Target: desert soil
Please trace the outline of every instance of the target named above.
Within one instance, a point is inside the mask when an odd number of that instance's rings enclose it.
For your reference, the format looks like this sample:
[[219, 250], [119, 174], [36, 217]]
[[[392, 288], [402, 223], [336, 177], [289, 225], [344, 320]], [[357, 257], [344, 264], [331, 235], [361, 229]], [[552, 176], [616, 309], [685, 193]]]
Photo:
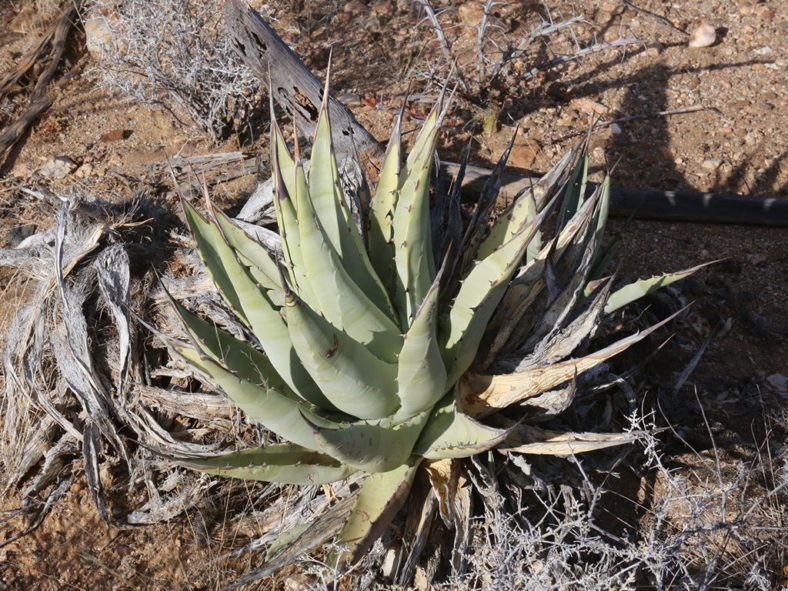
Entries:
[[[572, 3], [548, 2], [555, 20], [581, 14], [586, 21], [572, 28], [582, 45], [636, 37], [639, 41], [622, 48], [608, 48], [529, 77], [530, 69], [574, 47], [567, 31], [534, 44], [513, 90], [494, 88], [486, 99], [461, 96], [442, 140], [441, 155], [455, 162], [472, 135], [471, 163], [491, 167], [519, 125], [510, 167], [527, 175], [543, 172], [583, 134], [593, 116], [606, 120], [645, 116], [602, 127], [592, 138], [591, 163], [596, 181], [610, 163], [617, 162], [613, 184], [632, 188], [681, 189], [788, 199], [788, 5], [781, 0], [680, 1], [638, 0], [634, 3], [689, 33], [704, 21], [717, 29], [718, 40], [712, 47], [688, 48], [686, 38], [648, 15], [611, 0], [577, 0]], [[788, 374], [788, 228], [617, 219], [611, 229], [622, 233], [621, 274], [632, 279], [721, 259], [681, 286], [681, 297], [694, 302], [691, 315], [651, 369], [654, 383], [670, 388], [707, 336], [712, 335], [708, 349], [666, 413], [667, 419], [696, 433], [693, 443], [703, 448], [710, 445], [700, 422], [699, 403], [721, 440], [753, 452], [769, 431], [775, 451], [784, 446], [784, 430], [764, 426], [788, 408], [788, 394], [776, 376]], [[253, 141], [237, 133], [217, 144], [200, 132], [180, 125], [163, 109], [142, 104], [101, 85], [101, 57], [86, 51], [83, 31], [71, 36], [65, 61], [46, 93], [53, 104], [7, 155], [0, 170], [0, 243], [13, 247], [25, 233], [52, 222], [41, 215], [40, 206], [15, 188], [39, 184], [64, 193], [72, 188], [106, 198], [129, 198], [142, 189], [169, 200], [171, 188], [166, 175], [152, 173], [150, 166], [174, 155], [195, 155], [238, 150], [267, 162], [266, 128], [254, 130]], [[211, 589], [243, 572], [256, 558], [204, 567], [207, 558], [218, 556], [225, 541], [199, 535], [192, 519], [142, 530], [115, 530], [101, 523], [82, 484], [76, 483], [61, 506], [33, 533], [0, 549], [0, 589]], [[358, 119], [381, 140], [387, 137], [397, 100], [410, 86], [434, 99], [437, 83], [426, 83], [425, 74], [441, 53], [429, 25], [409, 1], [295, 1], [267, 7], [273, 26], [317, 74], [323, 76], [329, 47], [333, 48], [333, 92], [346, 96]], [[33, 2], [0, 2], [0, 73], [16, 64], [52, 23], [28, 8]], [[434, 5], [449, 8], [440, 18], [454, 28], [454, 51], [462, 65], [473, 62], [478, 9], [473, 2], [435, 0]], [[542, 5], [527, 0], [500, 3], [496, 10], [506, 35], [517, 40], [539, 21]], [[237, 180], [215, 183], [213, 190], [224, 205], [238, 208], [257, 180], [253, 171]], [[74, 163], [62, 179], [46, 178], [45, 167], [56, 157], [67, 157]], [[12, 313], [16, 286], [4, 275], [3, 318]], [[481, 124], [491, 105], [499, 109], [496, 123], [485, 132]], [[669, 116], [657, 114], [696, 106], [703, 109]], [[20, 523], [12, 520], [0, 538], [7, 538]], [[4, 509], [15, 508], [14, 496], [4, 502]]]

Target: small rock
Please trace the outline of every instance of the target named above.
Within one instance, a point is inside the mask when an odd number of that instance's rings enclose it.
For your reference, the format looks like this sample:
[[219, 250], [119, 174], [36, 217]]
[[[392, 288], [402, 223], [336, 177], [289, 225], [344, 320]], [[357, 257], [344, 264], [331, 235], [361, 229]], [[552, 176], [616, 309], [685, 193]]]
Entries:
[[575, 98], [571, 99], [571, 103], [578, 108], [583, 110], [589, 113], [593, 113], [603, 115], [610, 111], [610, 108], [601, 103], [585, 98]]
[[120, 141], [126, 139], [131, 136], [132, 131], [130, 130], [116, 129], [109, 132], [105, 133], [101, 136], [100, 141], [105, 143], [110, 142]]
[[722, 159], [707, 159], [702, 162], [701, 166], [703, 169], [713, 171], [718, 169], [723, 163]]
[[395, 563], [397, 556], [397, 549], [394, 547], [390, 547], [384, 556], [384, 558], [380, 568], [382, 573], [384, 577], [390, 578], [394, 572]]
[[477, 27], [481, 22], [484, 15], [484, 10], [482, 6], [480, 6], [474, 2], [467, 2], [467, 3], [460, 5], [458, 9], [458, 16], [461, 23], [470, 27]]
[[622, 131], [621, 127], [616, 123], [612, 123], [610, 126], [611, 133], [615, 135], [619, 135], [623, 132]]
[[301, 574], [296, 574], [294, 575], [289, 575], [285, 581], [284, 587], [286, 591], [307, 591], [314, 588], [314, 581], [310, 579], [307, 575]]
[[572, 127], [575, 122], [576, 122], [577, 118], [576, 114], [570, 111], [571, 112], [564, 113], [557, 122], [557, 125], [564, 127]]
[[346, 2], [342, 10], [347, 13], [362, 14], [367, 12], [367, 7], [364, 3], [359, 0], [351, 0]]
[[82, 164], [75, 172], [75, 176], [79, 178], [86, 178], [94, 173], [94, 167], [90, 164]]
[[392, 1], [386, 0], [379, 0], [372, 4], [372, 12], [379, 17], [391, 18], [394, 14], [395, 7]]
[[31, 171], [27, 165], [21, 163], [17, 163], [13, 168], [10, 173], [12, 177], [18, 179], [22, 179], [30, 177]]
[[77, 168], [77, 164], [70, 158], [66, 156], [60, 156], [49, 159], [39, 171], [40, 175], [46, 178], [60, 179], [70, 174]]
[[759, 18], [768, 22], [773, 21], [775, 14], [768, 6], [762, 6], [756, 9], [756, 14]]
[[112, 48], [113, 41], [113, 37], [107, 16], [99, 15], [89, 19], [84, 22], [84, 27], [86, 38], [86, 47], [89, 53], [95, 57], [101, 57]]
[[699, 48], [707, 47], [713, 45], [716, 40], [716, 32], [713, 26], [707, 23], [703, 23], [696, 28], [690, 36], [689, 45], [690, 47]]
[[16, 248], [24, 240], [35, 233], [38, 228], [34, 225], [30, 225], [24, 224], [22, 225], [14, 225], [10, 227], [6, 234], [5, 241], [5, 248]]
[[[779, 394], [784, 397], [788, 397], [788, 377], [782, 374], [776, 373], [770, 375], [766, 377], [766, 382]], [[788, 572], [785, 573], [788, 575]]]
[[119, 153], [113, 152], [106, 161], [106, 165], [109, 169], [109, 167], [116, 166], [122, 163], [123, 159]]
[[531, 139], [517, 140], [512, 148], [508, 162], [510, 166], [523, 169], [527, 169], [531, 167], [536, 160], [540, 150], [539, 144], [535, 141]]
[[417, 566], [413, 580], [413, 584], [418, 591], [426, 591], [431, 588], [429, 576], [426, 574], [425, 570]]

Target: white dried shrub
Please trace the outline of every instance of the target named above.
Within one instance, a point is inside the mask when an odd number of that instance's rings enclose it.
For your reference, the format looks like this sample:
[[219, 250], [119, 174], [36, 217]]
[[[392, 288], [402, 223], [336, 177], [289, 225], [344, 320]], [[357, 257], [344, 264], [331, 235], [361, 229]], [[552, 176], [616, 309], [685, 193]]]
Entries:
[[181, 123], [200, 128], [216, 140], [243, 126], [260, 95], [260, 84], [236, 56], [223, 26], [222, 2], [210, 0], [93, 0], [86, 12], [88, 19], [102, 19], [109, 30], [108, 41], [101, 46], [103, 54], [97, 65], [104, 84], [144, 103], [161, 105]]
[[[577, 457], [576, 466], [565, 471], [568, 484], [552, 481], [546, 489], [520, 498], [511, 490], [498, 489], [476, 499], [480, 507], [472, 524], [465, 569], [434, 580], [429, 588], [435, 591], [505, 589], [556, 591], [569, 589], [634, 591], [638, 589], [745, 589], [755, 591], [780, 590], [788, 533], [783, 525], [788, 518], [788, 462], [778, 450], [768, 451], [768, 440], [757, 447], [749, 458], [736, 465], [719, 462], [714, 453], [683, 454], [691, 460], [684, 466], [665, 454], [652, 420], [632, 415], [632, 428], [640, 434], [641, 453], [629, 454], [613, 466], [608, 483], [598, 486], [585, 479], [585, 460]], [[615, 482], [628, 465], [637, 474], [660, 483], [654, 498], [639, 505], [640, 520], [613, 534], [610, 527], [616, 517], [605, 508], [606, 498], [618, 497]], [[309, 575], [309, 589], [326, 591], [337, 588], [334, 572], [309, 557], [300, 563], [301, 571]], [[383, 580], [368, 587], [377, 591], [392, 588]]]
[[[466, 573], [451, 580], [445, 588], [549, 590], [570, 589], [701, 589], [732, 588], [765, 591], [780, 588], [788, 538], [784, 525], [788, 519], [788, 480], [783, 476], [788, 463], [781, 453], [770, 450], [771, 429], [749, 457], [737, 463], [722, 462], [716, 452], [686, 454], [692, 461], [666, 457], [651, 421], [633, 416], [632, 427], [641, 433], [642, 453], [629, 457], [610, 473], [614, 478], [600, 487], [585, 479], [582, 486], [560, 485], [560, 490], [541, 496], [542, 509], [526, 516], [525, 508], [493, 514], [486, 505], [484, 518], [479, 521]], [[628, 464], [635, 466], [635, 471], [659, 483], [652, 501], [640, 505], [638, 526], [613, 535], [609, 530], [611, 515], [603, 510], [602, 495], [615, 495], [615, 475]], [[578, 470], [584, 474], [582, 459], [577, 459]]]

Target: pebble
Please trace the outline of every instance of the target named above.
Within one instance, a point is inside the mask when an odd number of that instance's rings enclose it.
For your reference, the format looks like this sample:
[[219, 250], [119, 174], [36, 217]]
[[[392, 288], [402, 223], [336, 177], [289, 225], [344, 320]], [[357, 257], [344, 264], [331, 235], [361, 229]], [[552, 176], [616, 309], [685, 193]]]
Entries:
[[290, 575], [285, 579], [284, 589], [287, 591], [307, 591], [314, 588], [314, 583], [308, 576], [301, 574]]
[[19, 179], [28, 178], [32, 173], [29, 167], [22, 163], [17, 163], [13, 168], [10, 173], [13, 178]]
[[[782, 397], [788, 397], [788, 377], [782, 374], [777, 373], [767, 376], [766, 379], [767, 383], [779, 393]], [[786, 572], [787, 577], [788, 576], [788, 572]]]
[[571, 99], [571, 103], [575, 106], [589, 113], [594, 113], [604, 115], [610, 111], [610, 108], [601, 103], [585, 98], [580, 98], [575, 98]]
[[346, 13], [362, 14], [367, 11], [367, 7], [364, 3], [359, 0], [350, 0], [344, 4], [343, 11]]
[[131, 130], [116, 129], [105, 133], [101, 136], [100, 140], [105, 143], [110, 142], [120, 141], [128, 138], [132, 134]]
[[15, 248], [21, 244], [25, 239], [33, 235], [37, 231], [37, 226], [26, 224], [12, 225], [7, 232], [5, 239], [5, 248]]
[[531, 139], [526, 139], [517, 141], [512, 148], [508, 163], [511, 167], [526, 169], [530, 168], [535, 162], [540, 150], [539, 144], [535, 141]]
[[66, 156], [59, 156], [50, 159], [45, 163], [39, 171], [40, 176], [47, 178], [61, 179], [72, 173], [77, 168], [77, 164], [70, 158]]
[[467, 3], [460, 5], [458, 9], [458, 15], [459, 19], [464, 25], [474, 27], [478, 26], [481, 22], [484, 14], [484, 8], [473, 2], [467, 2]]
[[759, 18], [768, 22], [773, 21], [775, 14], [768, 6], [762, 6], [756, 9], [756, 13]]
[[689, 47], [700, 48], [707, 47], [713, 45], [716, 40], [716, 32], [713, 26], [707, 23], [703, 23], [695, 29], [691, 35], [689, 42]]
[[86, 178], [94, 173], [94, 169], [92, 165], [87, 163], [80, 166], [75, 172], [75, 176], [78, 178]]
[[391, 18], [394, 14], [395, 8], [393, 2], [386, 0], [380, 0], [372, 4], [372, 12], [374, 13], [379, 17]]
[[124, 49], [124, 47], [119, 47], [122, 43], [117, 43], [114, 38], [110, 23], [114, 25], [117, 17], [114, 13], [109, 16], [100, 15], [87, 19], [83, 25], [86, 37], [86, 47], [89, 53], [95, 58], [102, 58], [108, 52]]
[[713, 171], [718, 169], [723, 163], [722, 159], [707, 159], [702, 162], [701, 167], [706, 170], [710, 170]]

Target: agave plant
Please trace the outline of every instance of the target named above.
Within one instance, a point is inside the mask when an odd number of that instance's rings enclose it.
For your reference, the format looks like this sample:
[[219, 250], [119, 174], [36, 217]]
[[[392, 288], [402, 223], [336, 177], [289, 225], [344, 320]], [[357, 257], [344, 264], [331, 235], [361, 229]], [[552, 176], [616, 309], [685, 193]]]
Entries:
[[[606, 262], [602, 241], [608, 206], [609, 180], [586, 196], [587, 158], [580, 144], [541, 179], [496, 214], [494, 209], [507, 150], [464, 224], [460, 211], [458, 178], [449, 194], [431, 192], [431, 175], [442, 114], [438, 106], [429, 114], [408, 156], [403, 155], [399, 121], [389, 143], [372, 198], [362, 186], [355, 194], [343, 190], [332, 144], [328, 110], [323, 103], [306, 174], [297, 143], [292, 156], [277, 123], [271, 124], [272, 168], [280, 246], [274, 249], [255, 240], [207, 199], [207, 218], [184, 200], [185, 215], [205, 265], [219, 292], [248, 330], [247, 340], [239, 339], [173, 302], [189, 340], [168, 339], [171, 349], [216, 383], [250, 417], [281, 438], [281, 443], [219, 456], [180, 458], [188, 467], [231, 477], [307, 485], [330, 483], [358, 473], [364, 476], [337, 541], [348, 549], [342, 559], [357, 560], [402, 505], [419, 468], [427, 467], [435, 488], [458, 460], [494, 448], [506, 453], [574, 453], [629, 441], [620, 434], [557, 433], [537, 428], [530, 419], [553, 416], [572, 403], [575, 377], [620, 352], [656, 328], [633, 335], [584, 358], [568, 359], [606, 315], [649, 291], [686, 275], [690, 270], [637, 283], [611, 293], [612, 278], [600, 278]], [[554, 238], [543, 237], [544, 224], [556, 209]]]

